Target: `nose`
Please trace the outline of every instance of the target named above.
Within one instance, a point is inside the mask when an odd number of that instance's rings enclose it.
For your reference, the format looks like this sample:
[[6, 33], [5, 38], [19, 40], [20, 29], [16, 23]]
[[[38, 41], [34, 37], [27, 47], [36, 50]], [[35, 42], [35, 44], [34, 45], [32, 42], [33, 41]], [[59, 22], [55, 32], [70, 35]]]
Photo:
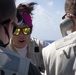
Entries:
[[20, 36], [24, 36], [23, 32], [21, 31], [19, 35]]

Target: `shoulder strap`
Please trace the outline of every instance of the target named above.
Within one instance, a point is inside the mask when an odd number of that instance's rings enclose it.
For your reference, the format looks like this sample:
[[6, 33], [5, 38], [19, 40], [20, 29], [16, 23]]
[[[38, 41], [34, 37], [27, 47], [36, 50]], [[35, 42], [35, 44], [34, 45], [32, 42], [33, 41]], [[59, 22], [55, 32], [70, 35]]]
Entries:
[[18, 75], [28, 75], [29, 65], [30, 63], [29, 59], [26, 58], [26, 59], [23, 60], [22, 58], [20, 61], [18, 72]]

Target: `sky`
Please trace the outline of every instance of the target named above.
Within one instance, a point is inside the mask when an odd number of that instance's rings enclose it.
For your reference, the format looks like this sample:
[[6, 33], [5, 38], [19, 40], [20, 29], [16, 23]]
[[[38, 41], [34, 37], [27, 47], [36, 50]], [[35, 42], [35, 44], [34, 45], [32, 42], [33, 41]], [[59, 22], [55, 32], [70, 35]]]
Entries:
[[33, 30], [31, 36], [32, 37], [37, 38], [41, 40], [56, 40], [62, 38], [62, 35], [60, 29], [60, 23], [62, 19], [62, 17], [65, 13], [64, 9], [65, 1], [66, 0], [16, 0], [16, 6], [18, 6], [18, 4], [22, 3], [26, 3], [24, 4], [31, 2], [35, 2], [39, 5], [35, 5], [33, 13], [34, 14], [32, 19], [33, 25]]

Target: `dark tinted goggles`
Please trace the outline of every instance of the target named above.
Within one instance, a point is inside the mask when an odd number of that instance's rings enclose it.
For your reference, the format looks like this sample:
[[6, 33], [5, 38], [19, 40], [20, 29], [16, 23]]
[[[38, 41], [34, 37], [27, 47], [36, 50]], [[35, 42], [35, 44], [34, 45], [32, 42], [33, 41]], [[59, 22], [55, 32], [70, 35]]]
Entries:
[[1, 22], [0, 23], [2, 25], [3, 25], [8, 23], [12, 20], [9, 19], [5, 20]]
[[14, 29], [18, 26], [17, 25], [13, 20], [9, 19], [8, 19], [6, 20], [5, 20], [1, 22], [0, 21], [0, 25], [3, 25], [5, 28], [5, 26], [8, 27], [8, 26], [4, 24], [6, 24], [10, 22], [11, 21], [12, 26], [13, 24], [13, 30], [16, 30]]
[[[67, 14], [66, 14], [62, 16], [62, 19], [64, 19]], [[74, 14], [72, 15], [76, 16], [76, 14]], [[72, 19], [72, 16], [71, 17]]]
[[21, 32], [25, 35], [31, 34], [31, 28], [29, 27], [24, 27], [22, 28], [16, 27], [13, 33], [13, 35], [19, 35]]

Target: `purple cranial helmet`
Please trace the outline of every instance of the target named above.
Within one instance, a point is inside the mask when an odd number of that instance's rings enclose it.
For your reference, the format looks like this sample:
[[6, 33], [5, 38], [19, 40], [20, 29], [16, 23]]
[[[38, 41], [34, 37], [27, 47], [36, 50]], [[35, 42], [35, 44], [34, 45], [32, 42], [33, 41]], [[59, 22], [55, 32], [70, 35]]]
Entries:
[[24, 21], [30, 28], [32, 25], [32, 20], [30, 15], [26, 13], [22, 14], [22, 16], [24, 20]]
[[33, 9], [34, 11], [34, 5], [38, 3], [30, 2], [30, 3], [24, 4], [20, 3], [22, 4], [19, 4], [18, 8], [17, 6], [17, 9], [22, 16], [25, 23], [26, 24], [30, 27], [34, 26], [32, 24], [32, 19], [31, 15], [33, 15], [32, 12]]

